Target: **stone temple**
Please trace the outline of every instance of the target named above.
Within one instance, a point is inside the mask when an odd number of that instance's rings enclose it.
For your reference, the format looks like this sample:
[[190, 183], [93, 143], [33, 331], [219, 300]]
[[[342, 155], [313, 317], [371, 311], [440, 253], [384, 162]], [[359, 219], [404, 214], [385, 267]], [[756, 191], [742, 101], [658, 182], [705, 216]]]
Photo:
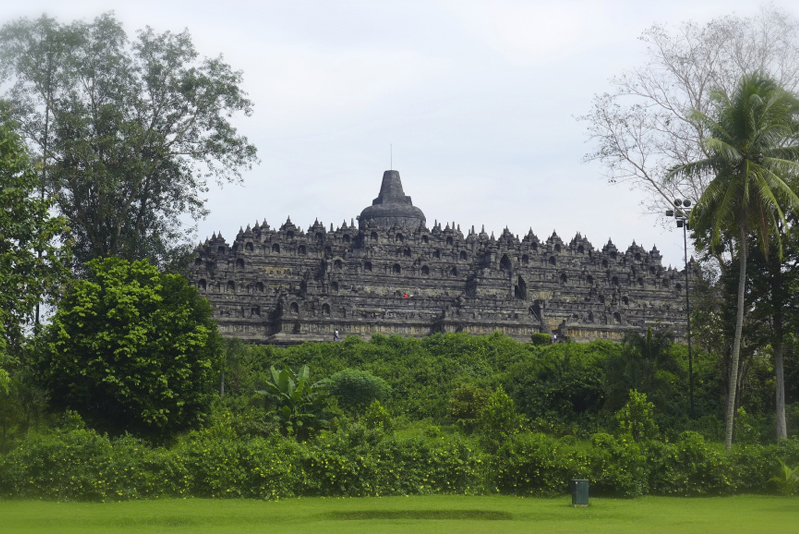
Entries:
[[503, 333], [521, 341], [529, 341], [534, 333], [558, 334], [581, 342], [598, 338], [621, 339], [627, 332], [666, 328], [681, 336], [686, 322], [685, 272], [663, 267], [658, 249], [647, 251], [634, 243], [622, 252], [610, 241], [599, 250], [579, 234], [566, 243], [555, 233], [542, 241], [530, 231], [521, 240], [507, 229], [497, 238], [472, 229], [465, 234], [453, 224], [427, 226], [425, 215], [404, 192], [398, 171], [385, 171], [379, 195], [359, 216], [357, 228], [353, 221], [328, 229], [317, 221], [306, 232], [288, 220], [275, 230], [265, 222], [241, 230], [232, 244], [216, 233], [197, 248], [189, 279], [209, 301], [222, 334], [249, 342], [283, 345], [308, 341], [332, 341], [336, 330], [342, 337], [355, 334], [366, 339], [375, 334], [421, 337], [437, 332]]

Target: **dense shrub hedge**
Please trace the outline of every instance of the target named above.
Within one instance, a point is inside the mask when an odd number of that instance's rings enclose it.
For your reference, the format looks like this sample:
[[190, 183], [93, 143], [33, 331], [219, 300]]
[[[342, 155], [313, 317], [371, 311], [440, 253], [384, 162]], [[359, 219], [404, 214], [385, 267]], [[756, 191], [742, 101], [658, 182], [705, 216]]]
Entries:
[[235, 497], [273, 499], [298, 496], [351, 496], [446, 493], [474, 494], [482, 492], [482, 456], [459, 435], [431, 438], [423, 436], [400, 438], [395, 435], [387, 436], [354, 424], [346, 430], [325, 434], [313, 443], [302, 443], [276, 436], [268, 438], [256, 437], [215, 436], [210, 433], [192, 433], [171, 448], [151, 448], [135, 439], [127, 437], [113, 440], [89, 430], [75, 430], [32, 438], [0, 460], [0, 498], [41, 498], [54, 500], [107, 501], [155, 497], [196, 497], [229, 498]]
[[[300, 496], [349, 496], [500, 492], [521, 495], [554, 495], [567, 493], [570, 478], [588, 478], [592, 495], [635, 497], [642, 495], [720, 495], [745, 492], [774, 493], [778, 488], [770, 479], [779, 473], [778, 458], [793, 466], [799, 464], [799, 438], [768, 445], [757, 445], [757, 432], [738, 437], [732, 452], [712, 441], [723, 426], [712, 413], [689, 421], [686, 399], [680, 396], [683, 373], [673, 373], [672, 396], [659, 396], [660, 407], [641, 394], [634, 397], [636, 404], [615, 416], [607, 401], [607, 361], [625, 356], [622, 345], [605, 341], [582, 344], [521, 344], [500, 335], [477, 337], [460, 334], [438, 334], [420, 340], [375, 335], [368, 343], [352, 336], [339, 343], [309, 343], [284, 349], [229, 343], [225, 367], [225, 397], [218, 399], [204, 429], [179, 436], [167, 446], [158, 447], [130, 437], [111, 438], [87, 429], [75, 414], [56, 419], [45, 433], [20, 434], [9, 443], [10, 454], [0, 457], [0, 498], [103, 501], [164, 497], [258, 498], [271, 499]], [[326, 429], [307, 436], [282, 436], [271, 406], [257, 393], [270, 378], [270, 367], [298, 369], [307, 364], [337, 394]], [[751, 428], [752, 417], [741, 421], [740, 428]], [[674, 362], [684, 361], [675, 353]]]
[[676, 443], [648, 442], [646, 454], [650, 463], [650, 491], [655, 494], [688, 496], [714, 494], [728, 494], [736, 490], [732, 476], [732, 465], [729, 457], [720, 446], [705, 443], [701, 435], [689, 431], [683, 433]]
[[691, 432], [683, 433], [676, 442], [636, 442], [629, 436], [594, 435], [590, 441], [560, 440], [546, 434], [526, 432], [515, 434], [493, 455], [483, 454], [473, 442], [457, 433], [450, 435], [434, 430], [401, 436], [354, 422], [305, 444], [281, 437], [240, 437], [208, 431], [191, 433], [169, 448], [151, 447], [131, 437], [112, 439], [89, 430], [72, 430], [46, 435], [35, 435], [0, 460], [0, 498], [96, 501], [124, 500], [159, 497], [193, 497], [275, 499], [298, 496], [356, 496], [448, 493], [469, 494], [497, 492], [521, 495], [555, 495], [567, 493], [569, 478], [588, 478], [592, 494], [633, 497], [646, 494], [667, 495], [717, 495], [746, 492], [775, 493], [777, 488], [769, 479], [776, 474], [777, 457], [792, 465], [799, 463], [799, 441], [794, 439], [776, 445], [735, 447], [731, 453]]
[[57, 500], [124, 500], [157, 496], [169, 489], [168, 484], [175, 476], [164, 479], [163, 474], [172, 473], [181, 467], [173, 463], [174, 456], [164, 449], [152, 448], [133, 438], [125, 437], [113, 441], [90, 430], [77, 429], [49, 435], [35, 435], [0, 461], [0, 495], [5, 497], [26, 498], [41, 498]]

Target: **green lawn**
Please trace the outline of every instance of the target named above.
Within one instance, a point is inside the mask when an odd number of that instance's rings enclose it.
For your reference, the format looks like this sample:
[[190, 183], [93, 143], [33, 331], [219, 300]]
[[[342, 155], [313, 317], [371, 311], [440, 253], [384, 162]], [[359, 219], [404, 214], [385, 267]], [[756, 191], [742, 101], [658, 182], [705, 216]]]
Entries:
[[308, 498], [269, 502], [242, 500], [158, 500], [103, 504], [0, 501], [0, 533], [94, 534], [137, 533], [293, 533], [347, 534], [366, 533], [492, 533], [584, 533], [599, 534], [702, 533], [743, 533], [796, 534], [799, 530], [799, 498], [752, 496], [692, 499], [649, 497], [634, 500], [592, 499], [589, 508], [571, 508], [569, 498], [537, 499], [500, 496], [468, 497], [455, 496], [335, 499]]

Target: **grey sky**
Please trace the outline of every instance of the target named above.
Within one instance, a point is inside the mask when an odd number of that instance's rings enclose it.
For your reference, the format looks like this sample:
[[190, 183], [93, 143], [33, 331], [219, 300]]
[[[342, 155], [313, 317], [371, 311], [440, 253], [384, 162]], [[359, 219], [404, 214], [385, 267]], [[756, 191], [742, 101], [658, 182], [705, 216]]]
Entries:
[[[212, 188], [209, 194], [210, 217], [198, 224], [199, 239], [219, 230], [230, 243], [240, 227], [265, 219], [275, 228], [289, 217], [305, 229], [317, 218], [329, 226], [351, 220], [377, 196], [382, 172], [390, 167], [389, 145], [393, 145], [393, 168], [400, 170], [405, 190], [432, 223], [456, 221], [464, 232], [472, 225], [500, 234], [505, 226], [521, 236], [531, 228], [542, 239], [556, 231], [567, 242], [579, 231], [599, 248], [610, 238], [622, 251], [635, 241], [648, 249], [657, 244], [667, 264], [682, 266], [682, 237], [642, 207], [643, 194], [624, 185], [608, 185], [600, 165], [581, 163], [587, 149], [584, 125], [573, 118], [588, 112], [593, 95], [609, 89], [608, 78], [643, 62], [645, 47], [636, 37], [655, 22], [676, 25], [689, 19], [702, 23], [726, 14], [752, 15], [760, 8], [752, 1], [514, 1], [264, 1], [83, 1], [3, 0], [0, 22], [47, 13], [65, 22], [114, 10], [130, 35], [147, 24], [159, 31], [188, 29], [201, 55], [221, 55], [245, 76], [244, 87], [255, 104], [254, 116], [236, 118], [236, 125], [257, 145], [262, 163], [244, 175], [243, 184]], [[773, 4], [799, 17], [798, 3], [779, 0]]]

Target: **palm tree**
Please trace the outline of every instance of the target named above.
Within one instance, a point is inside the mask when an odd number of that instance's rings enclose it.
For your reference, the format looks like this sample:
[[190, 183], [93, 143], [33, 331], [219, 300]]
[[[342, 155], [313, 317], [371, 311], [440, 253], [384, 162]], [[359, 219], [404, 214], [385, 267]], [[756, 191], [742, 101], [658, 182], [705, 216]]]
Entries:
[[730, 449], [732, 441], [743, 317], [748, 243], [750, 234], [756, 236], [764, 251], [768, 251], [769, 241], [775, 238], [781, 252], [780, 228], [786, 225], [785, 211], [799, 209], [799, 198], [794, 191], [799, 173], [799, 148], [797, 144], [799, 100], [766, 77], [756, 73], [744, 77], [732, 96], [718, 90], [712, 94], [714, 118], [694, 110], [692, 116], [710, 135], [702, 141], [706, 158], [672, 168], [669, 175], [714, 175], [691, 214], [690, 223], [700, 246], [717, 247], [724, 241], [730, 243], [730, 252], [738, 257], [739, 269], [736, 320], [732, 351], [726, 414], [725, 447]]

